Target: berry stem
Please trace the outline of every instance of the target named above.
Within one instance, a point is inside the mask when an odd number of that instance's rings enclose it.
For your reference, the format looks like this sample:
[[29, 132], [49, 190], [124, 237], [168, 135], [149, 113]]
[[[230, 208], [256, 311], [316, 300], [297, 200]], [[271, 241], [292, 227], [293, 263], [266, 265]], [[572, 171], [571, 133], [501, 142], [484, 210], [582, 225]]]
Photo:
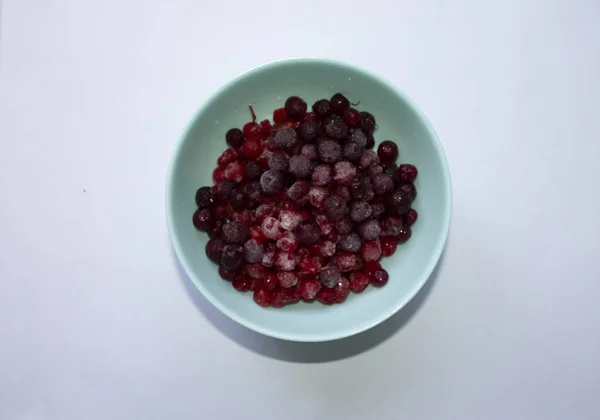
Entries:
[[256, 120], [257, 118], [253, 108], [252, 105], [249, 105], [249, 107], [252, 117], [252, 122], [256, 122]]

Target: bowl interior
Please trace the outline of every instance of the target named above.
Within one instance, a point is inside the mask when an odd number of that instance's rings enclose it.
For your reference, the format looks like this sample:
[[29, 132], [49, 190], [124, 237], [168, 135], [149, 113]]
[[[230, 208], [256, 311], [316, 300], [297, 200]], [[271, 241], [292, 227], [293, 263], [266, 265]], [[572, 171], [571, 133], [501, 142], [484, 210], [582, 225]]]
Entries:
[[[318, 59], [295, 59], [272, 63], [250, 71], [233, 80], [213, 96], [198, 113], [180, 140], [173, 155], [167, 185], [167, 217], [174, 247], [182, 265], [196, 286], [214, 305], [231, 318], [256, 331], [279, 338], [301, 341], [321, 341], [345, 337], [362, 331], [386, 319], [407, 303], [425, 283], [441, 254], [449, 226], [451, 199], [449, 176], [444, 154], [433, 130], [418, 108], [403, 94], [376, 76], [344, 64]], [[250, 293], [241, 293], [234, 290], [229, 282], [221, 280], [214, 265], [205, 256], [204, 248], [208, 238], [206, 234], [196, 231], [191, 221], [195, 209], [194, 194], [199, 186], [210, 185], [217, 158], [226, 146], [224, 139], [225, 132], [232, 127], [241, 127], [250, 120], [248, 104], [252, 104], [259, 119], [271, 118], [272, 111], [282, 106], [286, 98], [292, 95], [302, 96], [310, 105], [316, 100], [329, 97], [336, 92], [342, 92], [353, 102], [361, 101], [357, 108], [371, 112], [377, 119], [378, 129], [375, 133], [376, 143], [389, 139], [396, 141], [400, 151], [399, 161], [415, 164], [419, 170], [417, 181], [418, 196], [413, 205], [419, 213], [419, 219], [414, 226], [411, 240], [400, 246], [392, 257], [384, 258], [382, 264], [390, 273], [390, 280], [383, 289], [370, 287], [359, 295], [351, 294], [345, 304], [330, 306], [301, 303], [280, 309], [262, 308], [255, 304]]]

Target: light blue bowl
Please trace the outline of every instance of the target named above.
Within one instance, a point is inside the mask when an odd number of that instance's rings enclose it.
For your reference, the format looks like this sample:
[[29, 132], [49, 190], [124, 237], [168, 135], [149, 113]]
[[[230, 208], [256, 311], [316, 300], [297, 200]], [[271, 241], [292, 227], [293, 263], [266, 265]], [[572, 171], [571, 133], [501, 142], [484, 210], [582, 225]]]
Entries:
[[[184, 269], [200, 292], [224, 314], [241, 324], [260, 333], [278, 338], [297, 341], [324, 341], [342, 338], [364, 331], [386, 320], [410, 301], [428, 279], [441, 255], [448, 233], [451, 210], [451, 195], [450, 176], [445, 156], [434, 130], [418, 107], [402, 92], [380, 77], [361, 69], [330, 60], [301, 58], [272, 62], [253, 69], [239, 76], [217, 91], [199, 110], [179, 140], [174, 151], [167, 177], [166, 208], [168, 226], [175, 251]], [[242, 127], [250, 118], [247, 104], [252, 104], [259, 119], [271, 118], [273, 110], [282, 106], [286, 98], [293, 95], [301, 96], [310, 104], [321, 98], [327, 98], [337, 92], [342, 92], [353, 102], [360, 101], [359, 110], [368, 110], [376, 117], [378, 126], [375, 136], [377, 143], [389, 139], [396, 141], [400, 151], [399, 161], [415, 164], [419, 170], [417, 181], [418, 196], [413, 205], [419, 213], [419, 219], [414, 226], [411, 240], [400, 246], [392, 257], [384, 258], [382, 263], [391, 275], [388, 284], [379, 290], [371, 286], [361, 294], [351, 294], [343, 304], [328, 306], [301, 302], [281, 309], [263, 308], [254, 303], [251, 293], [239, 293], [218, 276], [217, 267], [205, 257], [206, 234], [198, 232], [192, 225], [192, 215], [196, 208], [194, 197], [197, 187], [211, 184], [211, 177], [217, 158], [226, 147], [224, 137], [227, 130], [233, 127]]]

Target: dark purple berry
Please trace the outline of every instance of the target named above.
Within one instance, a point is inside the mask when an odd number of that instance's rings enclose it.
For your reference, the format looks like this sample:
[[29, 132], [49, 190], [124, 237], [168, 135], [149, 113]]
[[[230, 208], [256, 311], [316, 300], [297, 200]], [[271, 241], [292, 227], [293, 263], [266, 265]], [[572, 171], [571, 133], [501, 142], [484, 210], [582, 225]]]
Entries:
[[400, 230], [396, 238], [398, 244], [402, 244], [409, 240], [412, 234], [412, 232], [411, 227], [404, 225]]
[[301, 149], [301, 153], [302, 155], [307, 157], [311, 162], [317, 161], [318, 159], [318, 154], [316, 146], [313, 144], [304, 144]]
[[345, 112], [350, 106], [350, 102], [342, 93], [337, 93], [332, 96], [330, 100], [331, 106], [333, 113], [339, 116], [343, 116]]
[[413, 225], [417, 220], [418, 218], [418, 214], [416, 210], [412, 209], [410, 209], [407, 213], [402, 216], [402, 219], [405, 225], [409, 227]]
[[377, 153], [372, 150], [364, 150], [360, 158], [359, 159], [359, 163], [358, 165], [360, 169], [366, 169], [372, 165], [378, 163], [378, 158]]
[[255, 161], [249, 161], [246, 165], [245, 170], [247, 179], [253, 180], [258, 179], [262, 173], [262, 169], [259, 163]]
[[312, 174], [311, 178], [314, 185], [323, 186], [328, 184], [331, 182], [333, 175], [333, 170], [331, 166], [326, 164], [322, 164], [315, 167]]
[[362, 222], [368, 219], [372, 214], [372, 209], [370, 205], [365, 201], [361, 200], [358, 200], [353, 202], [350, 208], [350, 218], [355, 222]]
[[285, 104], [285, 108], [287, 116], [292, 120], [297, 121], [301, 121], [305, 114], [307, 109], [307, 105], [305, 101], [299, 97], [295, 96], [291, 96], [286, 100]]
[[388, 216], [383, 218], [382, 218], [380, 223], [382, 231], [381, 234], [383, 236], [391, 236], [395, 237], [400, 234], [404, 226], [403, 222], [401, 218], [397, 216]]
[[322, 140], [318, 145], [318, 151], [321, 161], [328, 163], [334, 163], [340, 160], [342, 156], [342, 152], [341, 147], [339, 143], [333, 140]]
[[218, 184], [217, 189], [217, 196], [222, 200], [226, 202], [229, 202], [231, 198], [232, 193], [236, 186], [236, 183], [232, 181], [227, 180], [223, 180]]
[[243, 191], [239, 190], [234, 190], [231, 196], [231, 204], [234, 210], [243, 210], [248, 208], [250, 204], [249, 195]]
[[289, 152], [293, 151], [298, 142], [297, 137], [296, 131], [290, 127], [286, 127], [281, 129], [276, 133], [274, 137], [274, 141], [277, 147], [282, 150]]
[[394, 184], [395, 185], [396, 185], [400, 184], [401, 180], [400, 176], [398, 174], [398, 167], [395, 163], [391, 163], [383, 167], [384, 168], [383, 173], [389, 176], [392, 180]]
[[378, 147], [377, 153], [379, 157], [381, 163], [386, 164], [395, 162], [398, 156], [398, 148], [395, 142], [389, 140], [385, 140], [387, 141], [382, 142]]
[[349, 234], [353, 229], [354, 228], [354, 224], [350, 217], [346, 216], [344, 216], [336, 221], [335, 224], [335, 228], [337, 232], [341, 235]]
[[242, 144], [244, 140], [244, 136], [243, 133], [240, 129], [236, 128], [233, 128], [226, 132], [226, 141], [228, 145], [234, 148], [239, 148]]
[[288, 169], [289, 163], [289, 157], [285, 152], [281, 151], [275, 151], [269, 156], [268, 161], [268, 167], [273, 170], [284, 171]]
[[318, 241], [320, 237], [320, 230], [319, 225], [315, 222], [305, 222], [296, 228], [293, 232], [298, 240], [299, 244], [304, 245], [309, 245], [314, 243]]
[[206, 254], [210, 261], [214, 262], [216, 264], [220, 264], [221, 259], [224, 247], [225, 247], [225, 242], [219, 238], [210, 239], [207, 244], [205, 248]]
[[389, 204], [397, 213], [401, 215], [409, 211], [412, 202], [410, 194], [404, 191], [399, 188], [393, 193], [389, 199]]
[[372, 214], [373, 217], [377, 219], [384, 213], [385, 213], [386, 210], [384, 205], [380, 203], [373, 203], [375, 204], [371, 204]]
[[201, 231], [206, 232], [210, 230], [216, 226], [217, 219], [215, 215], [211, 209], [205, 208], [203, 209], [199, 209], [194, 213], [193, 218], [193, 223], [196, 228]]
[[245, 241], [249, 233], [249, 228], [244, 223], [238, 222], [233, 221], [222, 226], [222, 238], [226, 243], [231, 244], [243, 244]]
[[408, 164], [401, 164], [398, 169], [398, 175], [404, 184], [405, 183], [410, 183], [414, 182], [418, 174], [418, 170], [417, 169], [414, 165]]
[[223, 249], [220, 264], [223, 267], [228, 270], [236, 270], [241, 266], [244, 261], [244, 246], [237, 244], [226, 244]]
[[331, 195], [325, 200], [324, 207], [325, 212], [329, 219], [333, 220], [337, 220], [341, 218], [345, 215], [347, 211], [347, 207], [346, 203], [343, 198], [336, 195]]
[[226, 269], [222, 266], [219, 266], [219, 270], [218, 271], [221, 278], [228, 281], [232, 281], [235, 277], [237, 274], [237, 270], [230, 270]]
[[372, 219], [359, 225], [358, 230], [362, 237], [367, 240], [374, 240], [378, 238], [381, 232], [380, 223], [376, 220]]
[[371, 284], [376, 287], [381, 287], [388, 283], [389, 275], [387, 271], [383, 269], [377, 269], [372, 272], [371, 277]]
[[319, 273], [319, 279], [322, 284], [326, 287], [331, 288], [337, 284], [341, 277], [339, 269], [335, 265], [330, 265]]
[[300, 125], [298, 129], [298, 134], [301, 140], [307, 143], [314, 143], [321, 135], [321, 127], [319, 123], [313, 121], [309, 121]]
[[321, 119], [324, 119], [328, 117], [332, 114], [331, 104], [329, 100], [325, 99], [322, 99], [315, 102], [312, 107], [313, 112]]
[[198, 189], [195, 196], [195, 200], [198, 208], [213, 208], [216, 202], [216, 198], [214, 193], [211, 187], [205, 186]]
[[311, 161], [306, 157], [302, 155], [297, 155], [291, 157], [289, 161], [289, 172], [293, 175], [299, 178], [306, 178], [310, 176], [312, 171], [311, 165]]
[[356, 143], [358, 145], [362, 148], [365, 148], [367, 144], [367, 137], [361, 129], [357, 128], [352, 130], [351, 130], [348, 137], [348, 141], [352, 143]]
[[256, 263], [261, 261], [264, 254], [264, 249], [263, 245], [259, 244], [255, 239], [250, 239], [244, 243], [244, 256], [246, 261], [250, 263]]
[[374, 137], [370, 134], [367, 137], [365, 148], [367, 149], [371, 149], [374, 147], [375, 143]]
[[360, 249], [362, 245], [362, 239], [360, 235], [356, 232], [352, 232], [341, 236], [338, 242], [337, 246], [340, 250], [349, 252], [353, 253], [357, 253]]
[[288, 197], [293, 200], [299, 200], [303, 198], [307, 194], [310, 189], [310, 183], [306, 181], [302, 180], [298, 180], [288, 189], [287, 194]]
[[262, 201], [263, 193], [260, 183], [260, 181], [256, 180], [250, 182], [244, 186], [244, 191], [248, 198], [251, 203], [258, 204]]
[[354, 162], [356, 162], [360, 157], [362, 153], [363, 148], [358, 145], [357, 143], [351, 142], [347, 142], [343, 147], [343, 157], [348, 160]]
[[398, 190], [402, 191], [409, 195], [411, 202], [414, 201], [417, 195], [417, 191], [413, 183], [409, 183], [407, 184], [399, 185]]
[[262, 175], [260, 179], [261, 187], [263, 191], [267, 194], [275, 194], [281, 191], [285, 186], [285, 177], [283, 172], [275, 170], [266, 170]]
[[342, 119], [336, 116], [333, 116], [326, 119], [323, 123], [325, 134], [329, 137], [336, 140], [342, 140], [346, 136], [348, 132], [348, 128]]
[[394, 187], [394, 183], [391, 177], [386, 174], [381, 173], [374, 176], [372, 180], [372, 185], [374, 190], [377, 195], [384, 195], [393, 191]]
[[373, 115], [367, 112], [360, 112], [361, 125], [362, 129], [366, 131], [367, 133], [371, 133], [375, 130], [376, 126], [376, 121]]
[[357, 177], [352, 180], [348, 186], [349, 187], [349, 191], [351, 195], [354, 199], [359, 199], [363, 197], [365, 192], [365, 183], [364, 178], [360, 177]]

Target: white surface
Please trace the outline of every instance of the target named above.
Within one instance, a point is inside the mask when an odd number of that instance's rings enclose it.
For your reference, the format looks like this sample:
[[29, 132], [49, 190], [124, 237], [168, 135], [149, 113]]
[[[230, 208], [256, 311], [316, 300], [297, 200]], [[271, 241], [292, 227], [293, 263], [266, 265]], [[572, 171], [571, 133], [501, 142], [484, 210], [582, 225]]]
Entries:
[[[265, 0], [237, 2], [8, 0], [3, 3], [0, 67], [0, 420], [9, 419], [479, 419], [597, 419], [600, 411], [600, 270], [598, 173], [600, 126], [600, 4], [596, 1], [371, 1], [353, 6], [343, 1], [268, 4]], [[220, 317], [180, 276], [168, 240], [164, 212], [164, 183], [167, 163], [176, 138], [200, 103], [217, 87], [244, 69], [275, 58], [307, 54], [337, 58], [375, 70], [404, 88], [429, 116], [445, 147], [453, 176], [454, 210], [449, 242], [436, 278], [407, 310], [373, 331], [338, 343], [300, 345], [263, 338]]]

